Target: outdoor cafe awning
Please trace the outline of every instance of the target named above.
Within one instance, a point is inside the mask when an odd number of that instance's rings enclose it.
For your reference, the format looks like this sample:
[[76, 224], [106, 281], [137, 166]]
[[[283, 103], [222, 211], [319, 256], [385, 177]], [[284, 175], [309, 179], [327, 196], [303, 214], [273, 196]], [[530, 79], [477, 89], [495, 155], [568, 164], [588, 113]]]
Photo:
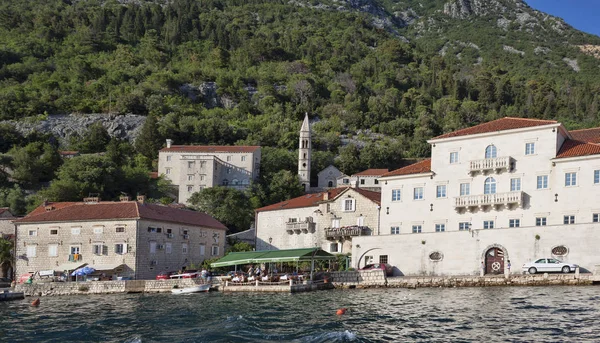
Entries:
[[303, 249], [274, 250], [264, 251], [240, 252], [230, 253], [217, 261], [211, 264], [211, 268], [238, 265], [263, 263], [284, 262], [301, 262], [315, 260], [332, 260], [336, 258], [335, 256], [318, 248], [307, 248]]
[[91, 267], [95, 269], [97, 271], [111, 271], [120, 267], [124, 264], [122, 263], [115, 263], [111, 264], [103, 264], [91, 265]]
[[53, 269], [58, 272], [69, 271], [73, 271], [78, 269], [86, 265], [87, 265], [87, 263], [75, 262], [67, 262], [69, 263], [65, 263]]

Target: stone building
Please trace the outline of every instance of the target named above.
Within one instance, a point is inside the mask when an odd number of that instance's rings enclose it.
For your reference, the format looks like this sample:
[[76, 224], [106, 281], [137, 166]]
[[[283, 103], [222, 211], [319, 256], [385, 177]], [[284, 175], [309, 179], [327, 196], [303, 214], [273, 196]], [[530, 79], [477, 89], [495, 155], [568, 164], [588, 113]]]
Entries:
[[13, 223], [14, 220], [16, 219], [12, 214], [9, 208], [0, 208], [0, 237], [2, 237], [13, 236], [15, 232], [15, 227]]
[[83, 202], [70, 202], [48, 203], [37, 208], [25, 217], [15, 221], [17, 233], [16, 267], [17, 275], [32, 272], [51, 270], [58, 272], [75, 269], [86, 264], [108, 275], [132, 277], [136, 279], [153, 279], [160, 271], [175, 271], [191, 264], [199, 264], [205, 259], [223, 256], [226, 227], [215, 219], [204, 213], [145, 203], [143, 197], [139, 197], [138, 201], [101, 202], [96, 198], [88, 198]]
[[380, 198], [380, 193], [356, 188], [343, 187], [306, 195], [264, 207], [256, 210], [256, 250], [263, 250], [320, 247], [328, 252], [337, 253], [350, 253], [352, 240], [358, 236], [379, 234]]
[[386, 169], [368, 169], [361, 172], [349, 176], [342, 174], [337, 179], [337, 186], [340, 187], [348, 186], [353, 187], [360, 187], [360, 188], [378, 192], [382, 190], [378, 180], [382, 175], [386, 174], [390, 170]]
[[244, 189], [249, 187], [250, 183], [258, 178], [259, 174], [261, 157], [261, 146], [201, 146], [173, 145], [172, 140], [167, 139], [167, 146], [159, 151], [158, 170], [159, 175], [163, 175], [178, 187], [179, 203], [186, 203], [192, 194], [206, 188], [217, 186], [223, 186]]
[[329, 165], [329, 166], [325, 168], [318, 173], [318, 189], [323, 190], [330, 188], [335, 188], [341, 186], [337, 182], [338, 178], [345, 176], [342, 172], [333, 165]]
[[586, 130], [568, 131], [557, 121], [514, 118], [504, 118], [443, 135], [428, 141], [431, 146], [431, 158], [390, 172], [379, 178], [382, 189], [381, 237], [358, 237], [353, 248], [353, 264], [360, 267], [369, 259], [394, 265], [399, 273], [406, 275], [424, 275], [478, 274], [482, 267], [486, 273], [504, 273], [510, 259], [513, 270], [519, 272], [521, 265], [535, 258], [552, 257], [581, 265], [584, 270], [593, 271], [600, 262], [600, 255], [597, 251], [600, 205], [600, 128]]

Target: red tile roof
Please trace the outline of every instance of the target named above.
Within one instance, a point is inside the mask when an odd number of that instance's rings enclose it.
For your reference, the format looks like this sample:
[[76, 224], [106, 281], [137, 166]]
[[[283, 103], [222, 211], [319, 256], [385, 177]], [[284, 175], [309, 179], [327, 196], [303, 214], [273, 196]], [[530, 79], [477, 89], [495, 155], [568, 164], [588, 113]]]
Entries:
[[63, 150], [58, 152], [60, 153], [58, 154], [63, 155], [75, 155], [79, 154], [79, 151], [67, 151]]
[[531, 127], [553, 124], [557, 124], [557, 121], [549, 120], [544, 120], [509, 117], [505, 117], [493, 121], [477, 125], [472, 127], [459, 130], [448, 133], [436, 137], [433, 139], [439, 139], [478, 134], [517, 129]]
[[600, 127], [596, 128], [594, 128], [578, 130], [569, 131], [569, 132], [574, 140], [576, 140], [589, 143], [600, 143]]
[[363, 171], [352, 175], [353, 176], [380, 176], [388, 172], [390, 170], [388, 169], [368, 169]]
[[590, 143], [574, 140], [566, 140], [561, 147], [556, 157], [557, 158], [563, 158], [584, 156], [600, 154], [600, 144]]
[[383, 175], [381, 177], [395, 176], [415, 174], [427, 173], [431, 172], [431, 159], [427, 159], [422, 161], [421, 161], [402, 168], [397, 169]]
[[[25, 217], [14, 222], [17, 223], [60, 222], [98, 220], [129, 219], [146, 219], [183, 224], [187, 225], [207, 227], [219, 229], [228, 229], [222, 223], [205, 213], [180, 209], [147, 203], [142, 204], [135, 201], [128, 201], [126, 202], [109, 202], [89, 203], [77, 202], [51, 203], [45, 206], [41, 205]], [[50, 210], [46, 210], [47, 207], [53, 208]]]
[[331, 189], [325, 192], [310, 194], [305, 195], [274, 204], [263, 207], [255, 210], [256, 212], [260, 212], [278, 210], [309, 207], [316, 206], [320, 203], [327, 200], [323, 199], [325, 193], [328, 193], [328, 199], [332, 200], [346, 190], [351, 189], [364, 196], [375, 203], [380, 204], [381, 193], [372, 191], [365, 190], [360, 188], [341, 187], [339, 188]]
[[202, 153], [251, 153], [256, 151], [260, 149], [260, 146], [205, 146], [183, 145], [173, 145], [169, 148], [164, 148], [159, 151], [164, 152], [186, 152], [193, 153], [191, 152]]
[[4, 213], [7, 212], [12, 216], [12, 213], [11, 213], [9, 208], [7, 207], [5, 208], [0, 208], [0, 215], [6, 214]]

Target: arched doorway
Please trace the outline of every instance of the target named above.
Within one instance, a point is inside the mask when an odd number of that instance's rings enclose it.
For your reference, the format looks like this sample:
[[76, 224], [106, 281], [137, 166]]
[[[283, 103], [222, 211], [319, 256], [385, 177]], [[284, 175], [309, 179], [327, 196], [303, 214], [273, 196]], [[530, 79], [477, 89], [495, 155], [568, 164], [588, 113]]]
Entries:
[[504, 251], [500, 248], [496, 247], [492, 247], [486, 251], [485, 256], [485, 274], [504, 274]]

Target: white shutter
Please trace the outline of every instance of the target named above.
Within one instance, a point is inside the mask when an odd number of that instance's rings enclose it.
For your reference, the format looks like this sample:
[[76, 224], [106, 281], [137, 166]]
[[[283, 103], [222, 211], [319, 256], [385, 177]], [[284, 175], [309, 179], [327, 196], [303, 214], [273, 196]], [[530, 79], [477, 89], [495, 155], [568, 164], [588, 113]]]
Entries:
[[128, 245], [127, 243], [123, 243], [123, 254], [129, 253], [128, 252]]
[[205, 246], [206, 245], [202, 244], [200, 246], [200, 255], [203, 256], [205, 255]]

